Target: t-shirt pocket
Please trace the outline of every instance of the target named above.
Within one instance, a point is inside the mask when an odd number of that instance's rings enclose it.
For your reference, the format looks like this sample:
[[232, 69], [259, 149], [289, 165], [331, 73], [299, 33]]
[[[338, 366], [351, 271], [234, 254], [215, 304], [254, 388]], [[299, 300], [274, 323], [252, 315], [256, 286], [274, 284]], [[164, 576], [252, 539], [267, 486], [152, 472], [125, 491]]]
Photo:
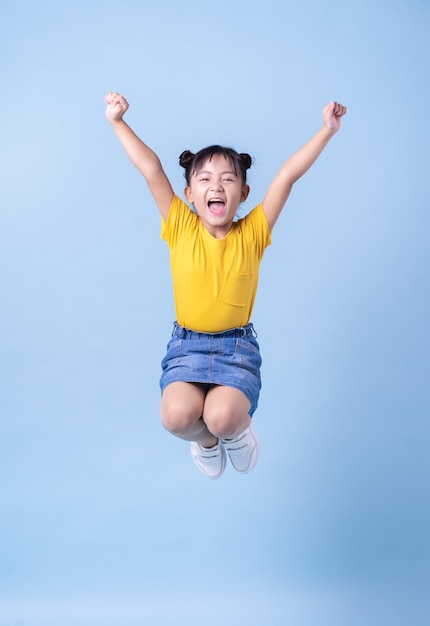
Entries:
[[243, 307], [247, 306], [251, 295], [250, 293], [252, 281], [252, 273], [238, 273], [231, 271], [227, 275], [224, 283], [221, 289], [219, 299], [224, 302], [233, 306]]

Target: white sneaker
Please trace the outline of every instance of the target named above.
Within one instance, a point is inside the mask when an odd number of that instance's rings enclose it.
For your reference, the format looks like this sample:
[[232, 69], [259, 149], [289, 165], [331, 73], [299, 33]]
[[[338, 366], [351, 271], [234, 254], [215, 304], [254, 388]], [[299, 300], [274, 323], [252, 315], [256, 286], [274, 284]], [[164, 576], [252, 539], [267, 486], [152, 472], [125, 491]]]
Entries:
[[239, 473], [249, 473], [254, 467], [258, 460], [260, 452], [260, 444], [257, 436], [253, 428], [252, 423], [250, 426], [240, 435], [232, 439], [224, 439], [222, 442], [233, 466]]
[[217, 479], [221, 476], [225, 469], [227, 461], [227, 458], [225, 450], [220, 440], [218, 440], [217, 444], [210, 448], [202, 447], [198, 442], [191, 442], [191, 453], [193, 461], [202, 472], [208, 477], [212, 479]]

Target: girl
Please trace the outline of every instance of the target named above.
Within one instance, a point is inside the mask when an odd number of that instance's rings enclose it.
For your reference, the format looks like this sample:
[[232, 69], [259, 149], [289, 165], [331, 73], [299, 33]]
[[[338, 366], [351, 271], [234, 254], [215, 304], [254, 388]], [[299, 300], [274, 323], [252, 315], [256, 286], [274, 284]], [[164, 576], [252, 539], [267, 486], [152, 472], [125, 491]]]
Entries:
[[263, 200], [244, 218], [234, 222], [238, 206], [248, 198], [249, 188], [246, 182], [246, 173], [251, 165], [251, 156], [220, 146], [211, 146], [194, 154], [188, 151], [182, 153], [178, 162], [185, 168], [185, 197], [194, 210], [176, 196], [157, 156], [133, 131], [122, 118], [130, 105], [119, 93], [108, 93], [105, 98], [107, 105], [106, 116], [130, 159], [144, 177], [161, 215], [162, 223], [161, 235], [169, 246], [177, 317], [162, 365], [160, 385], [162, 393], [160, 413], [164, 427], [178, 437], [191, 442], [191, 455], [198, 468], [211, 479], [218, 479], [226, 468], [227, 456], [238, 473], [248, 473], [255, 466], [259, 455], [259, 442], [250, 420], [257, 406], [261, 383], [260, 374], [261, 358], [255, 332], [250, 320], [256, 294], [259, 266], [265, 249], [271, 242], [271, 232], [295, 182], [311, 167], [340, 126], [347, 107], [332, 101], [323, 110], [324, 125], [308, 142], [284, 163], [270, 185]]

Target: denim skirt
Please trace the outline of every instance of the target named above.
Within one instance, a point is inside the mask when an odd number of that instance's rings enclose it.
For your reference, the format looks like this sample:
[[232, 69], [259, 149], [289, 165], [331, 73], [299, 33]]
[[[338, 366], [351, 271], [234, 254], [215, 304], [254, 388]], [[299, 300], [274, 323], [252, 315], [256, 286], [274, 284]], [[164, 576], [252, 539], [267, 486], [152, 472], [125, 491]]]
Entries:
[[250, 324], [240, 328], [235, 328], [224, 332], [211, 334], [193, 331], [183, 327], [175, 321], [171, 338], [168, 343], [166, 354], [162, 361], [162, 374], [160, 380], [161, 392], [171, 383], [178, 382], [201, 383], [209, 386], [214, 385], [222, 385], [236, 388], [243, 392], [251, 403], [250, 416], [256, 411], [261, 385], [261, 377], [260, 370], [262, 361], [254, 327]]

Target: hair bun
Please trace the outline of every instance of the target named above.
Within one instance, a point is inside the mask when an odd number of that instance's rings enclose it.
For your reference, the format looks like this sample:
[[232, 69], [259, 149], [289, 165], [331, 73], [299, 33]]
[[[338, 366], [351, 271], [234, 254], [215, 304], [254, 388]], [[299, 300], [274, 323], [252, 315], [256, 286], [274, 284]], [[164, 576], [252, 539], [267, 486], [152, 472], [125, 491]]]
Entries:
[[184, 150], [179, 157], [179, 162], [180, 166], [186, 169], [191, 165], [191, 163], [195, 156], [191, 151], [188, 150]]
[[252, 164], [252, 157], [247, 153], [240, 153], [239, 156], [242, 163], [245, 169], [246, 170], [250, 168]]

